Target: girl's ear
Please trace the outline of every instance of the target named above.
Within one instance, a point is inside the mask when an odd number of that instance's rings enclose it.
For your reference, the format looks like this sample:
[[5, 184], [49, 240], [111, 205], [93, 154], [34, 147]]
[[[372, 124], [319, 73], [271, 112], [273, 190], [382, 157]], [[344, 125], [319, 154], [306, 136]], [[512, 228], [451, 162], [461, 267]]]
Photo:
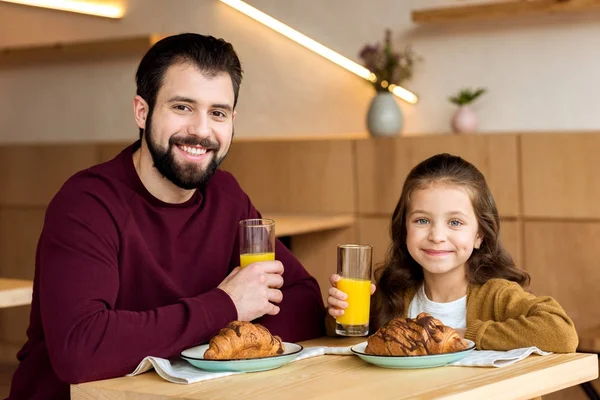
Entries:
[[482, 234], [479, 231], [476, 236], [474, 246], [475, 249], [479, 249], [483, 240]]

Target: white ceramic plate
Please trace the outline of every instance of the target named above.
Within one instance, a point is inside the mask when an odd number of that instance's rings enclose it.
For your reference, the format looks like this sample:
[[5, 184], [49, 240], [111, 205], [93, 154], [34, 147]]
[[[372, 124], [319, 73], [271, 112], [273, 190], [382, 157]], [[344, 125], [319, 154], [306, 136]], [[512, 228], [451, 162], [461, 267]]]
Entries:
[[286, 364], [295, 359], [298, 354], [302, 351], [303, 347], [295, 343], [284, 342], [284, 346], [285, 350], [283, 354], [265, 357], [248, 359], [212, 360], [207, 360], [203, 358], [205, 352], [208, 348], [208, 344], [192, 347], [181, 352], [180, 356], [194, 366], [207, 371], [221, 372], [225, 371], [242, 372], [254, 372], [274, 369]]
[[416, 368], [429, 368], [443, 366], [461, 359], [470, 352], [475, 349], [475, 343], [465, 339], [468, 343], [467, 349], [455, 352], [436, 355], [414, 356], [401, 356], [375, 355], [364, 353], [368, 342], [363, 342], [356, 345], [352, 346], [351, 351], [365, 361], [380, 367], [409, 369]]

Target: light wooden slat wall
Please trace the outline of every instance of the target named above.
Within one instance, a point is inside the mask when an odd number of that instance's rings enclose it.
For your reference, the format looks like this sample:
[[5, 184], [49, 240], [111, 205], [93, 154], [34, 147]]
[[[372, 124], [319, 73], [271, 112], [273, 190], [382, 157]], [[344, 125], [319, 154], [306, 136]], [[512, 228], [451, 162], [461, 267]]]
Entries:
[[311, 141], [235, 142], [223, 164], [223, 168], [233, 173], [258, 209], [273, 212], [290, 212], [355, 213], [355, 183], [352, 147], [353, 142], [349, 140]]
[[528, 217], [553, 218], [567, 218], [600, 219], [600, 135], [591, 133], [584, 134], [548, 134], [526, 135], [521, 136], [523, 179], [523, 216]]
[[506, 217], [515, 217], [519, 215], [518, 148], [518, 135], [474, 135], [466, 136], [432, 135], [417, 137], [395, 138], [382, 138], [356, 141], [358, 184], [360, 189], [358, 193], [358, 209], [361, 214], [388, 214], [393, 211], [399, 198], [405, 177], [417, 163], [435, 154], [445, 152], [460, 156], [472, 163], [483, 173], [494, 196], [501, 216]]

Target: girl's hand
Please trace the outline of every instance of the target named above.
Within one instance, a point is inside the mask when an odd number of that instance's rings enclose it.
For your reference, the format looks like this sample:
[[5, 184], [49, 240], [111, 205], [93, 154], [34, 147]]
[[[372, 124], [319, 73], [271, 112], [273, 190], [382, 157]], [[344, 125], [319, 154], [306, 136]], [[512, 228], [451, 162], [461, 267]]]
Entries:
[[[328, 310], [329, 315], [335, 318], [340, 316], [344, 314], [344, 309], [348, 307], [347, 298], [347, 294], [337, 289], [337, 283], [341, 278], [338, 274], [333, 274], [330, 278], [331, 287], [328, 292], [329, 295], [327, 300]], [[375, 292], [376, 288], [374, 284], [371, 284], [371, 295]]]

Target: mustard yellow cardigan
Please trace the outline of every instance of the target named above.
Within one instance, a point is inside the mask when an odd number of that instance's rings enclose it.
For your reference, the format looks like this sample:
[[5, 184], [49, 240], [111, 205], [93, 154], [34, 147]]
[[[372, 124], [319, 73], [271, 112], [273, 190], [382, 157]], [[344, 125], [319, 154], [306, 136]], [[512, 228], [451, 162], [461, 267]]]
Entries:
[[[578, 338], [573, 321], [569, 318], [557, 301], [547, 296], [538, 297], [526, 291], [517, 283], [502, 279], [491, 279], [483, 285], [469, 285], [467, 292], [467, 326], [465, 338], [474, 341], [478, 350], [498, 350], [503, 351], [518, 348], [536, 346], [542, 350], [563, 353], [575, 352], [578, 344]], [[406, 317], [409, 305], [415, 294], [415, 290], [411, 290], [404, 294], [404, 317]], [[328, 315], [327, 328], [327, 333], [335, 335], [335, 320]]]

